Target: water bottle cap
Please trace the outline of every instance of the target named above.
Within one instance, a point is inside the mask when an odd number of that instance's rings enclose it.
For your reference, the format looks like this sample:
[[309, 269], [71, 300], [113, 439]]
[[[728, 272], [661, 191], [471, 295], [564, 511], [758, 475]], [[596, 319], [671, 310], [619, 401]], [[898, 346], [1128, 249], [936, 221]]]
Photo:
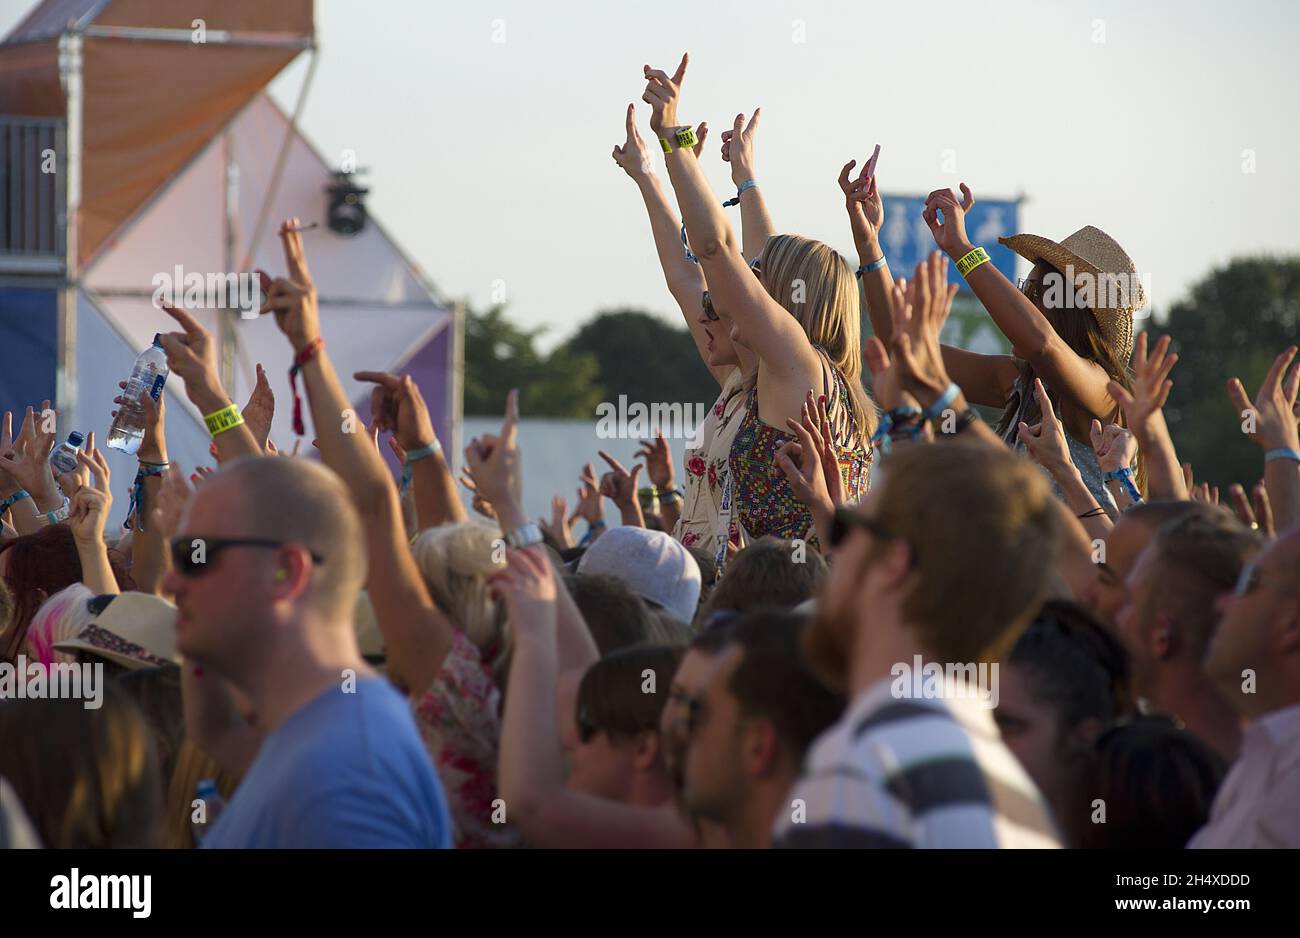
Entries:
[[153, 340], [153, 346], [161, 348], [161, 333], [156, 333]]
[[71, 431], [67, 438], [67, 442], [75, 448], [79, 448], [84, 443], [84, 437], [82, 433], [78, 431]]

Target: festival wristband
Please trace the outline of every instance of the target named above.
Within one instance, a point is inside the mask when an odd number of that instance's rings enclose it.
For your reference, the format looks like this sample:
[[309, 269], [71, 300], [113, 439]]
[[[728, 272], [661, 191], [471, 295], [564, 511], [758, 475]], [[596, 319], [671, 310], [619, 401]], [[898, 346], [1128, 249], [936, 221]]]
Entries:
[[870, 273], [880, 269], [886, 264], [886, 259], [883, 253], [880, 258], [868, 264], [862, 265], [856, 270], [855, 275], [858, 279], [862, 278], [864, 274]]
[[244, 420], [237, 405], [232, 403], [226, 407], [209, 415], [205, 415], [204, 420], [210, 435], [214, 437], [220, 434], [243, 424]]
[[957, 261], [956, 265], [958, 273], [964, 278], [968, 277], [969, 273], [974, 269], [990, 260], [988, 253], [983, 247], [976, 247]]
[[680, 486], [662, 490], [654, 486], [652, 489], [655, 499], [664, 500], [678, 499], [683, 497], [684, 491]]
[[[674, 138], [678, 149], [693, 148], [699, 143], [694, 130], [688, 126], [675, 131]], [[665, 155], [669, 155], [673, 152], [674, 148], [667, 139], [661, 137], [659, 141]]]
[[49, 525], [55, 525], [67, 520], [70, 514], [70, 499], [64, 495], [63, 503], [60, 507], [45, 514]]
[[1265, 462], [1284, 459], [1300, 462], [1300, 450], [1284, 447], [1270, 450], [1265, 453]]
[[1133, 481], [1131, 467], [1123, 466], [1118, 469], [1106, 472], [1103, 477], [1104, 482], [1109, 482], [1118, 480], [1132, 501], [1138, 503], [1143, 500], [1139, 491]]
[[436, 439], [426, 446], [407, 451], [404, 462], [407, 466], [417, 461], [436, 455], [442, 454], [443, 450], [439, 441]]
[[[130, 492], [127, 516], [123, 525], [129, 530], [134, 524], [137, 531], [144, 532], [145, 528], [143, 519], [144, 493], [143, 485], [146, 478], [152, 476], [160, 476], [170, 467], [169, 463], [154, 463], [141, 461]], [[136, 517], [136, 522], [132, 522], [132, 517]]]
[[729, 207], [738, 205], [744, 192], [757, 187], [756, 183], [752, 178], [741, 183], [738, 187], [736, 196], [723, 202], [723, 207]]
[[957, 384], [954, 382], [949, 384], [939, 398], [923, 411], [922, 416], [924, 421], [931, 422], [937, 421], [942, 414], [944, 410], [948, 408], [961, 392]]
[[0, 514], [8, 510], [16, 503], [30, 497], [29, 493], [22, 489], [19, 489], [11, 495], [0, 502]]
[[302, 414], [302, 405], [297, 386], [297, 376], [305, 364], [313, 358], [319, 350], [323, 348], [323, 337], [317, 336], [295, 355], [294, 361], [289, 371], [289, 376], [293, 398], [293, 428], [296, 435], [300, 437], [304, 435], [305, 429]]

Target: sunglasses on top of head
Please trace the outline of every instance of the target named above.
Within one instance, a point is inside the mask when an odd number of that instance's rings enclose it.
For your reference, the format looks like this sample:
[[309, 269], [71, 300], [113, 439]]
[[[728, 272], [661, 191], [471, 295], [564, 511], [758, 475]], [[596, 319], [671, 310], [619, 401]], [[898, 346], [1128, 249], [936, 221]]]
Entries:
[[[170, 545], [173, 567], [179, 574], [189, 577], [199, 576], [209, 570], [218, 556], [225, 550], [235, 547], [255, 547], [267, 549], [279, 549], [291, 542], [259, 538], [215, 538], [193, 537], [181, 535], [171, 539]], [[314, 552], [309, 552], [313, 562], [320, 565], [325, 559]]]

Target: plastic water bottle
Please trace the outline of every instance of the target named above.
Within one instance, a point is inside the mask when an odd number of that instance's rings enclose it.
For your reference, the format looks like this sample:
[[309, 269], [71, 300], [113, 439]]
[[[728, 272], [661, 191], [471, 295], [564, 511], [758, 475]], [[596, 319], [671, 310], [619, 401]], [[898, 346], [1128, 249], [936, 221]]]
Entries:
[[205, 778], [198, 782], [196, 790], [196, 797], [204, 803], [205, 819], [204, 823], [192, 821], [192, 830], [195, 842], [199, 844], [215, 824], [226, 803], [218, 791], [215, 780], [211, 778]]
[[141, 394], [147, 391], [154, 400], [159, 399], [169, 372], [166, 363], [166, 356], [161, 344], [161, 334], [156, 334], [151, 347], [145, 350], [136, 360], [115, 419], [110, 429], [107, 441], [109, 447], [134, 455], [138, 450], [144, 435], [144, 413], [139, 401]]
[[55, 477], [72, 472], [78, 468], [78, 462], [77, 455], [84, 440], [83, 434], [77, 431], [72, 431], [68, 436], [65, 442], [61, 444], [50, 454], [49, 461]]

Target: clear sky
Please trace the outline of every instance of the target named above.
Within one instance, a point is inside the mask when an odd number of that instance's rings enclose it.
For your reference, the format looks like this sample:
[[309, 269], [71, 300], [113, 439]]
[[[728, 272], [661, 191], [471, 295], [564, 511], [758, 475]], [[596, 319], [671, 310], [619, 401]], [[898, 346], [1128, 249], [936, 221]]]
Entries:
[[[496, 281], [503, 281], [511, 315], [526, 326], [549, 326], [549, 346], [602, 306], [632, 305], [679, 317], [662, 283], [638, 192], [610, 158], [627, 103], [636, 101], [644, 134], [648, 108], [640, 102], [644, 62], [671, 71], [683, 50], [692, 53], [679, 116], [712, 126], [705, 166], [721, 197], [734, 194], [717, 138], [738, 111], [763, 106], [756, 172], [778, 227], [826, 241], [847, 254], [852, 248], [836, 177], [841, 164], [882, 144], [878, 173], [884, 192], [916, 193], [963, 181], [990, 198], [1026, 193], [1022, 228], [1059, 239], [1088, 223], [1114, 234], [1149, 277], [1157, 310], [1167, 307], [1216, 264], [1248, 252], [1300, 253], [1300, 191], [1285, 173], [1299, 166], [1300, 4], [1292, 0], [1249, 0], [1239, 3], [1144, 0], [1002, 0], [984, 5], [935, 0], [894, 4], [803, 0], [661, 0], [656, 4], [520, 0], [317, 0], [320, 63], [302, 121], [307, 136], [333, 161], [350, 148], [367, 169], [371, 209], [445, 294], [487, 306]], [[306, 70], [301, 60], [272, 86], [282, 105], [291, 108]], [[35, 3], [0, 0], [0, 31], [8, 31]], [[958, 172], [942, 171], [950, 149]]]

